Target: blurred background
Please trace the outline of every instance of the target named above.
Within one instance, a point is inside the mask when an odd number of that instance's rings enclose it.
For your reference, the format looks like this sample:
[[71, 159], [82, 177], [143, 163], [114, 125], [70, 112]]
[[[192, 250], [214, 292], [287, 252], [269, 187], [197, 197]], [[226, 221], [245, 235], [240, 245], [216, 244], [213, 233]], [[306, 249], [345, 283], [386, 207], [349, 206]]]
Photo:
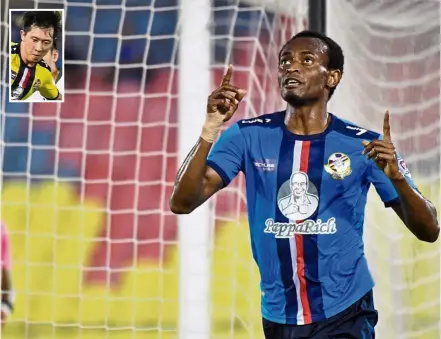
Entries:
[[[179, 34], [185, 18], [178, 18], [185, 0], [44, 0], [38, 1], [6, 0], [1, 2], [2, 71], [1, 94], [1, 160], [2, 166], [1, 217], [9, 229], [12, 248], [13, 280], [17, 295], [16, 310], [1, 338], [178, 338], [180, 287], [178, 220], [169, 210], [168, 203], [182, 151], [178, 143], [178, 132], [197, 140], [200, 127], [187, 131], [179, 130], [184, 123], [179, 113], [180, 85]], [[289, 1], [285, 0], [207, 0], [209, 4], [210, 60], [207, 70], [211, 80], [205, 94], [216, 88], [229, 62], [236, 66], [232, 83], [247, 90], [247, 96], [234, 120], [283, 109], [276, 81], [277, 53], [286, 40], [303, 28], [323, 29], [342, 46], [346, 59], [343, 80], [330, 103], [331, 111], [366, 128], [381, 131], [384, 109], [390, 109], [393, 137], [419, 188], [440, 210], [440, 3], [436, 1], [378, 0]], [[379, 338], [440, 338], [440, 244], [424, 244], [415, 239], [389, 210], [385, 210], [373, 189], [368, 202], [365, 230], [366, 251], [377, 285], [375, 290], [376, 306], [380, 310]], [[208, 305], [211, 323], [208, 338], [262, 338], [260, 307], [259, 275], [251, 256], [244, 193], [244, 176], [240, 176], [215, 197], [209, 211], [213, 224], [209, 242], [210, 260]], [[9, 13], [10, 9], [40, 8], [65, 9], [64, 66], [66, 94], [64, 103], [34, 104], [8, 102], [7, 56], [9, 37]], [[194, 102], [185, 114], [191, 120], [203, 119], [205, 102]], [[184, 46], [197, 57], [198, 53], [187, 39]], [[194, 79], [190, 78], [184, 82], [192, 87]], [[13, 19], [13, 33], [18, 29]]]

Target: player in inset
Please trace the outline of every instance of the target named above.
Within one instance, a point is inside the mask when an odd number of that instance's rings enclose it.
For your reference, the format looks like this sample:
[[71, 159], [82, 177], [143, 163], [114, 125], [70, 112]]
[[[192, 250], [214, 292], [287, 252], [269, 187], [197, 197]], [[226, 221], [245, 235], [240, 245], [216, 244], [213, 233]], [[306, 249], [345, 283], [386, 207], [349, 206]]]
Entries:
[[[63, 77], [62, 70], [58, 68], [56, 64], [59, 58], [59, 52], [57, 48], [55, 42], [50, 51], [45, 55], [43, 59], [49, 66], [51, 70], [52, 74], [52, 78], [60, 94], [63, 95], [64, 89], [64, 81]], [[39, 92], [35, 92], [29, 99], [29, 101], [43, 101], [47, 99], [42, 96]]]
[[21, 38], [21, 42], [17, 43], [11, 41], [10, 58], [10, 67], [11, 77], [10, 82], [11, 100], [27, 100], [33, 93], [38, 91], [46, 100], [62, 100], [62, 96], [53, 81], [51, 67], [42, 59], [53, 46], [61, 29], [61, 16], [58, 12], [50, 11], [29, 11], [24, 14], [23, 19], [23, 26], [20, 32]]
[[13, 311], [14, 294], [11, 281], [10, 268], [11, 268], [10, 261], [10, 256], [9, 239], [5, 225], [1, 222], [1, 228], [0, 232], [1, 240], [1, 270], [2, 268], [1, 277], [1, 316], [2, 328], [4, 325], [8, 317]]
[[[171, 211], [177, 214], [190, 213], [218, 191], [229, 184], [240, 171], [245, 173], [247, 188], [247, 204], [253, 247], [253, 255], [259, 268], [261, 280], [261, 308], [265, 337], [269, 339], [320, 338], [374, 338], [378, 315], [373, 303], [374, 282], [369, 270], [363, 247], [363, 222], [368, 190], [372, 184], [387, 207], [391, 207], [411, 232], [421, 241], [435, 242], [440, 234], [435, 207], [419, 192], [396, 151], [390, 135], [389, 111], [384, 114], [383, 135], [363, 129], [328, 112], [327, 104], [343, 75], [344, 57], [340, 46], [327, 36], [304, 30], [287, 42], [279, 54], [278, 79], [282, 97], [287, 103], [286, 110], [263, 115], [256, 119], [241, 120], [229, 127], [212, 147], [223, 124], [231, 118], [246, 92], [231, 84], [232, 66], [228, 70], [220, 87], [208, 97], [206, 120], [199, 139], [179, 171], [170, 203]], [[312, 206], [312, 196], [317, 197], [318, 206], [305, 220], [304, 213], [293, 214], [298, 220], [284, 214], [285, 203], [282, 198], [289, 194], [289, 184], [294, 181], [304, 188], [297, 193], [307, 196]], [[279, 230], [283, 227], [291, 236], [281, 237], [275, 232], [264, 232], [268, 225]], [[254, 164], [264, 158], [275, 170], [267, 171]], [[332, 224], [333, 232], [326, 232], [326, 224]]]

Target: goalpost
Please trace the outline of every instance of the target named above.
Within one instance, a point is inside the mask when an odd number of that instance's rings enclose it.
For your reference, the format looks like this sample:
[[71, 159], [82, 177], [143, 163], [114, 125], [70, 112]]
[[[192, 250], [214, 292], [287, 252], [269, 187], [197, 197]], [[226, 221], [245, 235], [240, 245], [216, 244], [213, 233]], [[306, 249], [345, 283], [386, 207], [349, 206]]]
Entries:
[[[50, 339], [66, 338], [111, 339], [262, 338], [260, 306], [259, 275], [251, 254], [242, 175], [192, 214], [176, 217], [169, 212], [168, 203], [177, 169], [196, 142], [203, 122], [207, 95], [218, 86], [228, 64], [234, 64], [233, 84], [248, 91], [234, 120], [284, 108], [276, 82], [277, 53], [288, 38], [308, 26], [308, 0], [264, 0], [78, 0], [74, 1], [38, 0], [33, 3], [39, 8], [65, 8], [67, 17], [66, 36], [66, 103], [46, 105], [8, 104], [6, 100], [6, 85], [8, 11], [1, 13], [2, 40], [1, 119], [1, 217], [9, 228], [13, 252], [13, 277], [17, 294], [17, 308], [2, 336], [6, 339], [43, 337]], [[330, 0], [327, 4], [327, 33], [342, 46], [346, 58], [344, 78], [330, 103], [333, 112], [364, 127], [381, 130], [383, 110], [390, 108], [393, 137], [423, 193], [440, 207], [440, 88], [439, 5], [434, 2], [346, 0]], [[376, 281], [375, 298], [380, 317], [377, 336], [393, 339], [412, 338], [439, 339], [440, 246], [417, 242], [390, 211], [386, 211], [372, 191], [367, 209], [365, 233], [366, 253]], [[22, 6], [26, 1], [6, 0], [1, 6]]]
[[[211, 57], [209, 24], [211, 15], [211, 6], [208, 0], [181, 0], [180, 14], [179, 82], [178, 129], [178, 164], [183, 164], [189, 152], [194, 146], [201, 131], [201, 127], [205, 120], [205, 112], [207, 96], [211, 91], [210, 61]], [[209, 299], [211, 252], [211, 239], [213, 218], [211, 212], [209, 201], [188, 215], [178, 216], [179, 242], [179, 312], [179, 338], [205, 339], [210, 337], [210, 310]]]

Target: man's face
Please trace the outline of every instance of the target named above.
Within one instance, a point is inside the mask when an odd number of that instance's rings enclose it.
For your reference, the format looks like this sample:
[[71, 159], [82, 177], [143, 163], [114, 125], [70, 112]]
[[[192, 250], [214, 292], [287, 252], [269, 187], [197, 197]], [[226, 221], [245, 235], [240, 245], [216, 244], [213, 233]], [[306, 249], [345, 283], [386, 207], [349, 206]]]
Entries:
[[282, 98], [289, 103], [293, 104], [311, 101], [315, 101], [322, 97], [326, 88], [328, 73], [326, 67], [328, 63], [328, 46], [319, 39], [303, 37], [293, 40], [282, 49], [280, 56], [278, 74], [278, 79]]
[[41, 60], [47, 53], [51, 49], [53, 42], [54, 31], [52, 27], [50, 28], [40, 28], [32, 25], [30, 32], [29, 30], [26, 34], [22, 29], [21, 33], [21, 37], [23, 42], [22, 47], [27, 59], [32, 62], [37, 62]]
[[307, 180], [305, 176], [299, 173], [298, 173], [293, 176], [292, 181], [292, 191], [295, 196], [300, 197], [304, 196], [306, 194], [307, 190]]

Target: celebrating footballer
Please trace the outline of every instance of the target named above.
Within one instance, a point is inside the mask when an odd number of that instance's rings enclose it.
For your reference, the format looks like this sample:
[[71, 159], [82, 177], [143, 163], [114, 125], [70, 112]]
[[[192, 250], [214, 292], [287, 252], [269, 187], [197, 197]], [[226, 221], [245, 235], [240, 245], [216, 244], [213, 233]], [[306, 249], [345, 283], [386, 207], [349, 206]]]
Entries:
[[375, 327], [379, 318], [373, 300], [374, 282], [364, 253], [363, 232], [367, 194], [372, 184], [386, 206], [392, 208], [410, 231], [421, 241], [434, 242], [438, 239], [439, 227], [435, 206], [420, 193], [402, 159], [396, 151], [391, 135], [391, 124], [389, 112], [384, 113], [383, 134], [367, 130], [328, 112], [327, 105], [342, 78], [344, 65], [342, 48], [328, 36], [310, 31], [303, 31], [291, 38], [279, 52], [278, 79], [281, 96], [287, 103], [286, 110], [238, 121], [229, 127], [215, 143], [222, 125], [232, 117], [246, 93], [231, 83], [233, 70], [230, 66], [220, 86], [208, 98], [206, 120], [199, 139], [179, 170], [170, 203], [171, 211], [177, 214], [190, 213], [217, 192], [228, 185], [241, 170], [246, 175], [247, 204], [253, 256], [260, 270], [261, 284], [261, 308], [264, 334], [267, 339], [326, 338], [375, 338]]

